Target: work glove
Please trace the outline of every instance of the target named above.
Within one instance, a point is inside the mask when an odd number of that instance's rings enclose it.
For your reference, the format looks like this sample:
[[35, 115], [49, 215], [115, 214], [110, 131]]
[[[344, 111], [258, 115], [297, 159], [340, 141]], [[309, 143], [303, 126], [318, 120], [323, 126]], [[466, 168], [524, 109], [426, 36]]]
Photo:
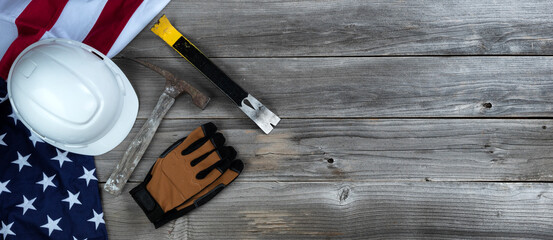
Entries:
[[236, 153], [233, 147], [224, 146], [225, 139], [221, 133], [217, 133], [217, 127], [212, 123], [207, 123], [194, 130], [186, 137], [177, 141], [162, 153], [154, 164], [143, 182], [129, 192], [157, 229], [166, 223], [181, 216], [206, 203], [214, 197], [237, 177], [243, 169], [243, 161], [235, 159]]

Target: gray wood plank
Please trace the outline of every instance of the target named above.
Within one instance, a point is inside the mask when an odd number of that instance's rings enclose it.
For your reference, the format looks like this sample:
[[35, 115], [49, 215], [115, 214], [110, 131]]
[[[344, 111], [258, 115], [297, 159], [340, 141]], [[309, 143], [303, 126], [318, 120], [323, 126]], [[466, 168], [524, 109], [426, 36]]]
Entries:
[[[271, 134], [265, 135], [246, 119], [213, 119], [228, 140], [228, 145], [234, 146], [247, 165], [240, 179], [246, 181], [516, 181], [553, 181], [553, 120], [541, 119], [530, 120], [504, 119], [328, 119], [284, 119]], [[162, 123], [143, 159], [131, 177], [131, 181], [141, 181], [159, 154], [172, 143], [208, 120], [202, 119], [185, 120], [181, 119], [166, 119]], [[123, 154], [129, 140], [137, 131], [136, 125], [132, 134], [116, 149], [104, 155], [96, 157], [97, 171], [100, 181], [105, 181]], [[142, 120], [136, 124], [141, 125]]]
[[[239, 84], [282, 118], [314, 118], [407, 117], [553, 117], [553, 70], [553, 57], [417, 57], [397, 58], [380, 57], [375, 58], [277, 58], [215, 59], [216, 63]], [[159, 60], [147, 59], [164, 67], [207, 92], [213, 99], [203, 112], [192, 104], [189, 97], [182, 96], [168, 113], [167, 118], [246, 118], [244, 114], [227, 98], [185, 60], [164, 58]], [[139, 118], [145, 118], [150, 114], [162, 91], [164, 80], [154, 72], [127, 60], [116, 60], [131, 80], [139, 96], [140, 104]]]
[[[178, 29], [209, 56], [214, 57], [318, 56], [414, 55], [534, 54], [539, 55], [553, 55], [553, 21], [550, 16], [552, 4], [549, 0], [457, 1], [423, 0], [397, 1], [372, 0], [368, 1], [348, 0], [337, 1], [323, 0], [279, 1], [208, 0], [204, 1], [172, 1], [162, 12], [166, 14]], [[122, 53], [131, 56], [165, 57], [178, 55], [156, 36], [147, 27]]]
[[553, 183], [462, 183], [458, 182], [378, 183], [333, 183], [235, 182], [210, 202], [187, 215], [156, 230], [128, 194], [115, 198], [108, 194], [102, 196], [107, 229], [111, 239], [308, 239], [456, 239], [462, 238], [493, 239], [553, 239]]

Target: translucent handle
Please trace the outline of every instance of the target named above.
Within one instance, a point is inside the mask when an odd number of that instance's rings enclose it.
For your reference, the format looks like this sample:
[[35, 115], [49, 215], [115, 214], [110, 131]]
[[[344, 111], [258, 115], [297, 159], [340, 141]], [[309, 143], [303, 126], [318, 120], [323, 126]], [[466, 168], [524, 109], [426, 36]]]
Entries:
[[121, 194], [123, 188], [141, 159], [144, 153], [148, 147], [161, 121], [175, 101], [176, 100], [164, 92], [160, 97], [151, 115], [136, 135], [127, 149], [123, 157], [114, 170], [107, 181], [104, 187], [104, 190], [116, 196]]

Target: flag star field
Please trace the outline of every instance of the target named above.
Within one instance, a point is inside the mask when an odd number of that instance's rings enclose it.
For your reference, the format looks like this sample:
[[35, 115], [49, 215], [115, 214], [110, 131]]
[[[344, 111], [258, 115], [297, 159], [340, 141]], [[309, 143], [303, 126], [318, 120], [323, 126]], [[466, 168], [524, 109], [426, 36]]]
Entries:
[[[9, 100], [4, 100], [0, 105], [0, 236], [5, 239], [107, 239], [107, 235], [100, 198], [97, 178], [95, 174], [95, 166], [93, 157], [74, 154], [56, 148], [42, 141], [22, 124], [20, 120], [13, 114]], [[5, 99], [6, 93], [6, 82], [0, 78], [0, 99]]]

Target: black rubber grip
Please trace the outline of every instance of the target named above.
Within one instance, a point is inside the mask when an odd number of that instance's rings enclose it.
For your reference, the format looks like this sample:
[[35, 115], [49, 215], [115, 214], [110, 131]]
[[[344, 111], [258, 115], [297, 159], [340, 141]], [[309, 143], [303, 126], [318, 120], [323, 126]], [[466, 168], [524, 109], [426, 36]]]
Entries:
[[210, 80], [222, 91], [240, 107], [242, 100], [248, 96], [248, 93], [244, 90], [231, 79], [221, 70], [195, 47], [195, 46], [186, 39], [184, 37], [180, 37], [175, 43], [172, 47], [180, 53], [184, 57], [194, 66], [205, 76]]

